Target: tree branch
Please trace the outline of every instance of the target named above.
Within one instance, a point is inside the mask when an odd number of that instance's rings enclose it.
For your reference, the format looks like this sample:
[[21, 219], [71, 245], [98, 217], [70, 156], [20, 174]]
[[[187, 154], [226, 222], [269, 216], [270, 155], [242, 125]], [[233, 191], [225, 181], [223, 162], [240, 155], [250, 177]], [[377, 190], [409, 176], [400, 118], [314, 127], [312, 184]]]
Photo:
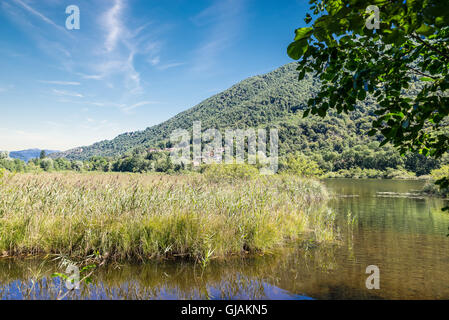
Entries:
[[412, 71], [425, 77], [428, 77], [435, 80], [442, 80], [438, 77], [426, 74], [417, 69], [414, 68], [407, 65], [406, 66], [407, 68]]
[[433, 46], [422, 39], [418, 35], [414, 34], [411, 34], [412, 37], [419, 42], [433, 51], [437, 53], [443, 57], [445, 57], [449, 62], [449, 55], [443, 52], [434, 46]]

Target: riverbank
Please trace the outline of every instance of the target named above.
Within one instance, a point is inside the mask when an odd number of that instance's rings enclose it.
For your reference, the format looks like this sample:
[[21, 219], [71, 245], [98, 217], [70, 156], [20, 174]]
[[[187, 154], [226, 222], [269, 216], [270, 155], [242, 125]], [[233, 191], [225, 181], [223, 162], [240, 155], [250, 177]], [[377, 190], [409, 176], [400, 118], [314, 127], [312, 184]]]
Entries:
[[417, 176], [415, 173], [402, 169], [392, 169], [390, 168], [386, 170], [366, 169], [357, 168], [353, 168], [348, 170], [344, 169], [338, 171], [325, 173], [322, 177], [331, 179], [332, 178], [360, 179], [381, 179], [404, 180], [428, 180], [432, 178], [428, 175]]
[[334, 237], [334, 213], [325, 206], [328, 195], [323, 185], [316, 181], [284, 176], [273, 176], [228, 180], [219, 182], [208, 179], [203, 175], [167, 176], [139, 174], [91, 173], [87, 174], [67, 173], [44, 173], [40, 174], [5, 174], [0, 180], [0, 253], [4, 256], [35, 255], [51, 253], [62, 255], [75, 259], [81, 259], [93, 254], [109, 259], [145, 261], [151, 259], [178, 257], [192, 259], [205, 263], [210, 259], [254, 252], [265, 253], [288, 242], [312, 237], [317, 242], [332, 241]]

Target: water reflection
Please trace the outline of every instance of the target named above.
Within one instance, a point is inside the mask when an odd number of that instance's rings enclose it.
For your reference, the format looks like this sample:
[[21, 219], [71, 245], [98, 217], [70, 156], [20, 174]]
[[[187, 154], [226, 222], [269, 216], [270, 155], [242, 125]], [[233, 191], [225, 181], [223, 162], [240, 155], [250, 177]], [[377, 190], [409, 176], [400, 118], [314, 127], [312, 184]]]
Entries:
[[[234, 258], [228, 261], [214, 261], [204, 270], [198, 265], [187, 262], [154, 262], [141, 265], [130, 264], [99, 269], [94, 275], [93, 284], [85, 285], [74, 295], [68, 295], [67, 299], [306, 299], [310, 297], [318, 299], [449, 299], [449, 240], [446, 236], [449, 223], [448, 215], [440, 211], [444, 203], [437, 199], [421, 199], [414, 197], [378, 197], [379, 192], [413, 193], [421, 188], [422, 182], [417, 181], [343, 180], [325, 181], [331, 191], [339, 195], [330, 203], [338, 212], [339, 244], [317, 246], [311, 243], [293, 245], [269, 255], [246, 258]], [[0, 260], [0, 299], [55, 299], [60, 294], [61, 282], [49, 276], [54, 272], [62, 272], [55, 263], [32, 260], [8, 260]], [[369, 290], [365, 288], [366, 267], [373, 264], [380, 268], [380, 290]]]

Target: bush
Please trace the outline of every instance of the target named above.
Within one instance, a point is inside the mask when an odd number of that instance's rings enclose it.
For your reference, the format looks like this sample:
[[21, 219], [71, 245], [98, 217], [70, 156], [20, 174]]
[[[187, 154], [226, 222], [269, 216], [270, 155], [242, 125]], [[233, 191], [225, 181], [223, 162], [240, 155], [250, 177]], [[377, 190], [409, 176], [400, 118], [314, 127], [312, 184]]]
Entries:
[[41, 160], [40, 165], [43, 170], [47, 172], [52, 170], [54, 168], [53, 161], [52, 159], [46, 158]]
[[443, 178], [445, 178], [449, 177], [449, 165], [445, 165], [438, 169], [436, 169], [431, 171], [431, 177], [433, 181], [428, 182], [423, 189], [423, 192], [432, 195], [444, 197], [448, 197], [449, 193], [449, 189], [447, 188], [441, 188], [435, 184], [435, 181], [437, 181]]
[[215, 182], [219, 182], [226, 181], [231, 182], [237, 180], [249, 180], [259, 175], [259, 171], [253, 166], [246, 164], [211, 164], [209, 165], [205, 165], [201, 168], [201, 172], [204, 173], [205, 178], [210, 181]]
[[324, 173], [319, 167], [319, 165], [314, 161], [299, 153], [295, 153], [297, 154], [290, 155], [281, 163], [280, 168], [280, 172], [288, 174], [295, 175], [303, 177], [315, 177], [320, 176]]
[[431, 171], [431, 175], [432, 179], [437, 180], [447, 177], [449, 177], [449, 165], [445, 165], [438, 169], [436, 169]]
[[414, 179], [416, 178], [416, 174], [409, 172], [403, 168], [399, 167], [397, 169], [389, 168], [387, 168], [384, 178], [391, 179]]

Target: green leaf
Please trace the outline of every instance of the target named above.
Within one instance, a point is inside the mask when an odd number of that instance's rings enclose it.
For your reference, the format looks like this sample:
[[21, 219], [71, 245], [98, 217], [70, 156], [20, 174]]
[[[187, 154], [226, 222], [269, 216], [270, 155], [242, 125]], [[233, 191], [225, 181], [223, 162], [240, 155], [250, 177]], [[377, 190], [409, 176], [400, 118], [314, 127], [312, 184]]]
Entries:
[[287, 49], [287, 52], [290, 57], [295, 60], [299, 60], [301, 58], [308, 48], [308, 41], [305, 39], [297, 41], [291, 43]]
[[80, 271], [81, 273], [90, 269], [96, 268], [96, 265], [94, 264], [90, 265], [88, 265], [83, 267]]
[[385, 33], [384, 40], [386, 44], [394, 44], [398, 46], [402, 45], [406, 40], [405, 36], [403, 32], [397, 28], [395, 29], [389, 33], [386, 30]]
[[318, 111], [318, 115], [323, 118], [326, 116], [326, 110], [322, 108], [319, 108]]
[[364, 90], [360, 90], [358, 94], [358, 98], [360, 101], [364, 101], [366, 97], [366, 92]]
[[379, 147], [381, 147], [387, 144], [389, 141], [388, 139], [384, 139], [379, 145]]
[[432, 35], [435, 31], [435, 29], [434, 28], [424, 24], [422, 24], [416, 31], [416, 33], [421, 35], [428, 36]]
[[344, 6], [343, 1], [341, 0], [328, 0], [326, 5], [326, 9], [329, 13], [330, 15], [334, 15], [340, 11]]
[[68, 278], [68, 276], [64, 274], [60, 273], [54, 273], [50, 276], [53, 277], [59, 277], [65, 280], [69, 279]]
[[309, 15], [307, 12], [306, 17], [304, 20], [306, 24], [310, 23], [312, 19], [312, 16], [311, 18], [310, 13]]
[[295, 36], [294, 40], [297, 41], [307, 38], [309, 38], [313, 31], [313, 28], [311, 27], [306, 27], [304, 28], [300, 28], [295, 30], [295, 32], [296, 36]]

